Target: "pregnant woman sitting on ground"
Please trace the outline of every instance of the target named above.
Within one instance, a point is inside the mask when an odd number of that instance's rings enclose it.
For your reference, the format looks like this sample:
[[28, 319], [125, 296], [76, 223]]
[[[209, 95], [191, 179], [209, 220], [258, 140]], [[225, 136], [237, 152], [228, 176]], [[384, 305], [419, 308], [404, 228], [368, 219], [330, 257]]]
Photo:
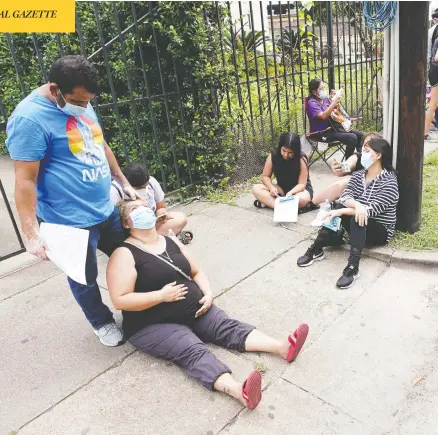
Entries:
[[147, 354], [174, 362], [208, 389], [221, 391], [235, 398], [250, 409], [256, 408], [261, 399], [261, 373], [255, 369], [242, 384], [231, 377], [231, 370], [211, 353], [206, 344], [210, 343], [242, 352], [266, 352], [276, 354], [290, 362], [294, 361], [305, 342], [308, 332], [308, 325], [302, 324], [287, 338], [279, 340], [269, 337], [251, 325], [232, 319], [222, 310], [213, 304], [213, 295], [207, 277], [184, 246], [175, 238], [165, 237], [157, 233], [155, 226], [156, 216], [141, 199], [123, 203], [121, 207], [122, 224], [130, 231], [130, 236], [111, 256], [107, 270], [107, 278], [110, 294], [114, 307], [122, 311], [124, 332], [130, 343]]

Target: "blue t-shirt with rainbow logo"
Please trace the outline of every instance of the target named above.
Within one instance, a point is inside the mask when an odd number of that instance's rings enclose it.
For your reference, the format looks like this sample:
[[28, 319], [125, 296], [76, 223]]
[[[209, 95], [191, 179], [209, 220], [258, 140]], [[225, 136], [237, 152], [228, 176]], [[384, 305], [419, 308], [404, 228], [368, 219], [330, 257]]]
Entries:
[[20, 161], [41, 161], [37, 183], [37, 217], [46, 222], [84, 228], [103, 222], [112, 212], [114, 208], [110, 200], [111, 173], [105, 154], [103, 133], [93, 108], [89, 105], [84, 115], [74, 116], [67, 115], [54, 104], [35, 90], [19, 103], [9, 119], [6, 130], [7, 136], [6, 144], [12, 159]]

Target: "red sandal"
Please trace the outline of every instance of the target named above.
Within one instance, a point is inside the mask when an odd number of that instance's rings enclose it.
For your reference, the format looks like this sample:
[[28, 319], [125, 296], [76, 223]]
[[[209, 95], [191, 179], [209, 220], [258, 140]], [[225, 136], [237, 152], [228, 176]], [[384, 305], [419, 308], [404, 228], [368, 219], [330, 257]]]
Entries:
[[245, 400], [247, 404], [248, 409], [254, 409], [258, 405], [261, 400], [262, 393], [261, 389], [262, 379], [260, 372], [257, 370], [253, 370], [243, 384], [242, 389], [242, 395]]
[[288, 339], [291, 344], [288, 353], [285, 359], [289, 362], [293, 362], [296, 358], [301, 350], [301, 349], [305, 342], [309, 331], [308, 325], [303, 323], [296, 329], [293, 335], [289, 335]]

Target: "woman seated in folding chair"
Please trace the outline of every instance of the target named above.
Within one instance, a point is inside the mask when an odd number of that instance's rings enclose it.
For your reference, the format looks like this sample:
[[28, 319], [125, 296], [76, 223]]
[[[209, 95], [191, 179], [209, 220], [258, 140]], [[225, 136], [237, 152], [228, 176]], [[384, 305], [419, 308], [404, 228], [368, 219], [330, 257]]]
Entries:
[[[299, 206], [300, 212], [310, 211], [308, 206], [312, 199], [313, 195], [313, 190], [309, 175], [307, 156], [301, 150], [300, 135], [291, 132], [281, 134], [277, 150], [272, 150], [266, 160], [262, 177], [262, 184], [258, 184], [254, 185], [252, 190], [253, 194], [256, 198], [254, 205], [259, 208], [266, 206], [274, 209], [275, 202], [275, 198], [279, 196], [289, 196], [296, 195], [299, 199]], [[272, 180], [272, 174], [277, 179], [275, 184]]]
[[332, 129], [328, 130], [331, 126], [329, 119], [332, 113], [337, 106], [340, 100], [340, 95], [335, 95], [331, 101], [327, 92], [325, 83], [320, 79], [316, 78], [309, 81], [309, 96], [306, 102], [306, 109], [310, 125], [310, 133], [322, 132], [320, 135], [312, 136], [312, 139], [328, 143], [334, 142], [338, 141], [346, 145], [345, 159], [348, 159], [355, 151], [359, 152], [361, 148], [362, 134], [361, 132], [353, 130], [349, 132], [337, 132]]

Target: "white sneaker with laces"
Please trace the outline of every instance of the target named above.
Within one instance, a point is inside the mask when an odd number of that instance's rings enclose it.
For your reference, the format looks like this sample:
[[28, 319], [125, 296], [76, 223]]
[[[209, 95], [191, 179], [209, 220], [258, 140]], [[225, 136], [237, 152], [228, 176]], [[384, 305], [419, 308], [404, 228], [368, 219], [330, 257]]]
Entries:
[[94, 329], [94, 333], [98, 336], [101, 343], [107, 346], [115, 347], [120, 345], [124, 343], [123, 333], [119, 327], [113, 322], [105, 325], [98, 329]]

